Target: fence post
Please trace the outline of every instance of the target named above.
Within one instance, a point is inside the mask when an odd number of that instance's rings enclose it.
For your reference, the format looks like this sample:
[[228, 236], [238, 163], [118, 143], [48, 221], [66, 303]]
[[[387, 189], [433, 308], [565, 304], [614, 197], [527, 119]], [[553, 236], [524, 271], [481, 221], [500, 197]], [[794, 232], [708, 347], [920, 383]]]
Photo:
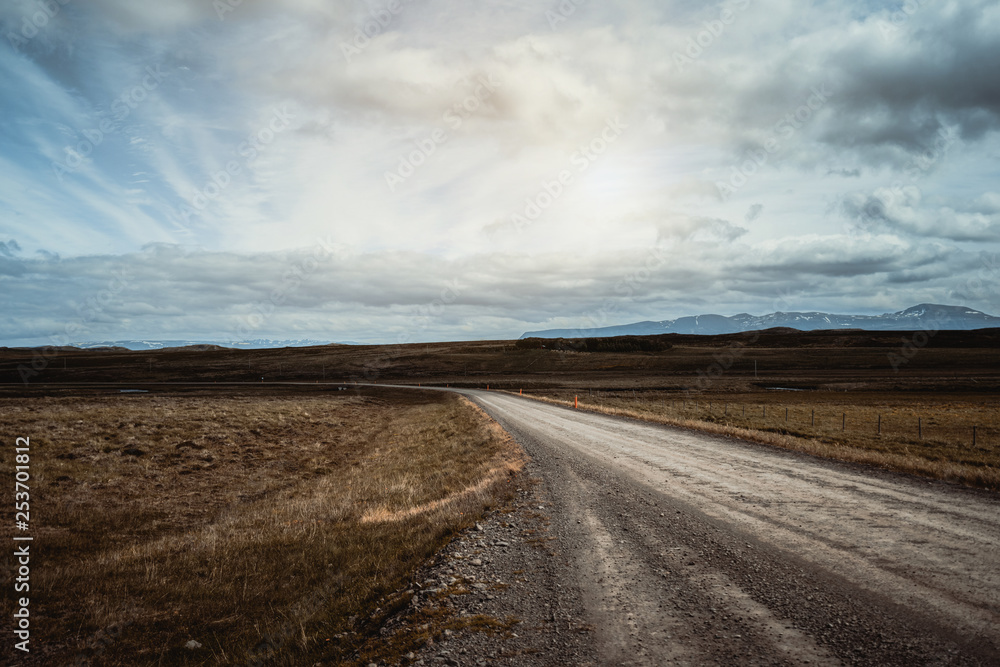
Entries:
[[814, 426], [815, 422], [815, 409], [812, 410], [811, 419], [811, 426]]
[[878, 418], [878, 435], [881, 435], [881, 416], [879, 413]]
[[788, 419], [788, 409], [786, 406], [785, 413], [785, 420], [787, 423]]
[[920, 417], [918, 417], [918, 439], [922, 439], [922, 421]]
[[842, 413], [842, 431], [846, 431], [846, 413]]
[[973, 425], [973, 435], [972, 444], [974, 448], [976, 446], [977, 436], [977, 426]]

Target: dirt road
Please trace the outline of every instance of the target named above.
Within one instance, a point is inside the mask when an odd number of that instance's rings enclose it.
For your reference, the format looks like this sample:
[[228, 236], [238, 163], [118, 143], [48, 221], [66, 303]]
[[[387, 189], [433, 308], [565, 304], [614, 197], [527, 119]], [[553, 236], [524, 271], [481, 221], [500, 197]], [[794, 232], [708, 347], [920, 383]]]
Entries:
[[[464, 391], [506, 428], [528, 451], [544, 484], [550, 533], [566, 563], [555, 576], [553, 590], [566, 591], [564, 614], [591, 627], [590, 648], [575, 645], [601, 664], [857, 664], [888, 665], [1000, 664], [1000, 500], [991, 494], [809, 457], [712, 435], [607, 417], [494, 393]], [[559, 662], [558, 655], [535, 656], [541, 665]]]

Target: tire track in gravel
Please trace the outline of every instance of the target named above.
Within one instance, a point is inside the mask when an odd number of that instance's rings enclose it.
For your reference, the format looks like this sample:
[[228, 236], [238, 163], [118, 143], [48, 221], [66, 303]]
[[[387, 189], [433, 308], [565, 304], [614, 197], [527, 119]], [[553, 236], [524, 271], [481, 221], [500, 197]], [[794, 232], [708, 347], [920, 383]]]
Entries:
[[512, 434], [540, 466], [551, 498], [552, 531], [572, 564], [565, 576], [579, 586], [603, 662], [621, 664], [905, 664], [999, 664], [1000, 656], [1000, 503], [995, 495], [825, 460], [706, 434], [586, 413], [501, 394], [466, 391]]
[[[597, 641], [606, 664], [649, 665], [700, 665], [710, 656], [724, 661], [729, 651], [718, 656], [719, 637], [692, 632], [688, 619], [701, 617], [704, 623], [717, 608], [728, 607], [739, 620], [742, 630], [730, 638], [752, 643], [762, 655], [774, 646], [778, 654], [794, 662], [817, 664], [840, 664], [838, 660], [802, 633], [788, 627], [773, 616], [766, 607], [755, 602], [724, 574], [689, 560], [682, 547], [666, 547], [648, 526], [615, 529], [612, 519], [604, 522], [591, 507], [598, 494], [595, 483], [585, 481], [570, 470], [564, 470], [574, 492], [565, 504], [569, 520], [575, 520], [586, 532], [578, 557], [583, 569], [582, 574], [596, 582], [600, 596], [583, 594], [596, 614]], [[694, 600], [694, 604], [677, 605], [675, 592], [684, 587], [683, 600]]]
[[590, 506], [593, 493], [592, 489], [584, 489], [580, 479], [569, 473], [575, 492], [564, 505], [568, 510], [568, 517], [582, 527], [584, 538], [577, 555], [583, 577], [595, 582], [584, 590], [584, 603], [593, 615], [597, 645], [604, 664], [626, 664], [643, 665], [691, 663], [698, 656], [682, 644], [671, 640], [682, 633], [683, 625], [663, 610], [663, 594], [651, 595], [649, 590], [628, 582], [641, 582], [652, 574], [623, 546], [624, 540], [617, 540]]

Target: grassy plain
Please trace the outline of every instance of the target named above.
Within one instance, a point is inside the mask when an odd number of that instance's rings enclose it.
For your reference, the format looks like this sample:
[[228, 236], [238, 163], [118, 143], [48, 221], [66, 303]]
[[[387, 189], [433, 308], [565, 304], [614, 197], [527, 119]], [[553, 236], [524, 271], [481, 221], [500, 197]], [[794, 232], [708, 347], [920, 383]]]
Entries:
[[773, 385], [811, 390], [1000, 393], [1000, 328], [970, 332], [942, 331], [930, 336], [925, 332], [764, 332], [711, 336], [669, 334], [656, 337], [656, 346], [610, 345], [593, 350], [571, 345], [533, 347], [522, 341], [484, 341], [385, 345], [338, 345], [258, 350], [185, 348], [149, 351], [52, 349], [45, 351], [0, 347], [0, 386], [7, 383], [11, 388], [80, 383], [180, 383], [369, 382], [418, 383], [483, 388], [488, 384], [504, 389], [656, 389], [664, 391], [762, 391]]
[[[157, 664], [312, 664], [318, 660], [353, 665], [377, 648], [377, 627], [391, 608], [379, 608], [450, 535], [469, 526], [486, 508], [503, 502], [514, 474], [523, 464], [520, 451], [503, 431], [463, 398], [442, 393], [382, 390], [324, 391], [308, 388], [247, 388], [225, 396], [214, 390], [121, 394], [114, 390], [36, 392], [27, 396], [0, 395], [0, 433], [11, 447], [16, 437], [31, 437], [32, 563], [31, 594], [32, 664], [152, 665]], [[12, 618], [12, 596], [2, 596], [0, 616]], [[2, 587], [13, 590], [12, 568], [4, 568]], [[393, 605], [408, 601], [396, 595]]]

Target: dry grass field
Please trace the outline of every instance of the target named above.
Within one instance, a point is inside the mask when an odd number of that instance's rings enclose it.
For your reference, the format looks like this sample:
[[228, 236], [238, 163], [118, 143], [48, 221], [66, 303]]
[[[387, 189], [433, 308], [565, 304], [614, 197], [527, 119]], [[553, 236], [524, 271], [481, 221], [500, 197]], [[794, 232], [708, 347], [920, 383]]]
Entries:
[[888, 469], [957, 482], [977, 487], [1000, 491], [1000, 412], [996, 395], [977, 393], [925, 393], [844, 391], [798, 391], [778, 390], [747, 392], [669, 392], [627, 389], [593, 391], [564, 389], [539, 392], [536, 397], [572, 406], [578, 396], [580, 408], [740, 437], [767, 444], [846, 461], [876, 465]]
[[[34, 664], [154, 665], [159, 664], [311, 664], [319, 659], [353, 665], [379, 646], [371, 631], [391, 609], [376, 609], [380, 600], [404, 587], [414, 570], [452, 535], [507, 497], [512, 476], [523, 464], [519, 448], [475, 407], [455, 395], [406, 391], [316, 391], [248, 388], [224, 398], [216, 392], [88, 393], [62, 392], [26, 397], [0, 396], [0, 430], [5, 443], [30, 436], [32, 455], [32, 655]], [[12, 591], [12, 570], [4, 568], [2, 587]], [[10, 619], [12, 600], [4, 595], [0, 613]]]
[[[926, 334], [922, 332], [767, 332], [715, 336], [667, 335], [654, 337], [656, 345], [630, 346], [627, 341], [593, 351], [571, 346], [539, 348], [528, 345], [535, 341], [485, 341], [390, 345], [338, 345], [258, 350], [221, 349], [203, 350], [186, 348], [150, 351], [50, 349], [46, 351], [0, 348], [0, 384], [16, 388], [88, 382], [124, 383], [191, 382], [361, 382], [428, 383], [466, 387], [543, 388], [641, 388], [682, 391], [696, 386], [708, 374], [713, 389], [753, 391], [779, 382], [781, 386], [836, 390], [951, 391], [961, 388], [976, 392], [1000, 392], [1000, 329], [966, 332], [938, 332], [923, 348], [907, 352], [905, 342]], [[721, 360], [722, 376], [714, 377]]]
[[755, 440], [839, 458], [996, 489], [1000, 424], [1000, 329], [976, 331], [904, 332], [827, 331], [805, 332], [782, 330], [715, 336], [669, 335], [612, 339], [487, 341], [375, 346], [336, 345], [268, 350], [186, 349], [133, 352], [118, 350], [0, 350], [0, 386], [14, 393], [48, 386], [76, 386], [90, 381], [151, 388], [168, 382], [269, 383], [377, 382], [499, 389], [568, 401], [578, 394], [586, 405], [711, 430], [737, 433]]

